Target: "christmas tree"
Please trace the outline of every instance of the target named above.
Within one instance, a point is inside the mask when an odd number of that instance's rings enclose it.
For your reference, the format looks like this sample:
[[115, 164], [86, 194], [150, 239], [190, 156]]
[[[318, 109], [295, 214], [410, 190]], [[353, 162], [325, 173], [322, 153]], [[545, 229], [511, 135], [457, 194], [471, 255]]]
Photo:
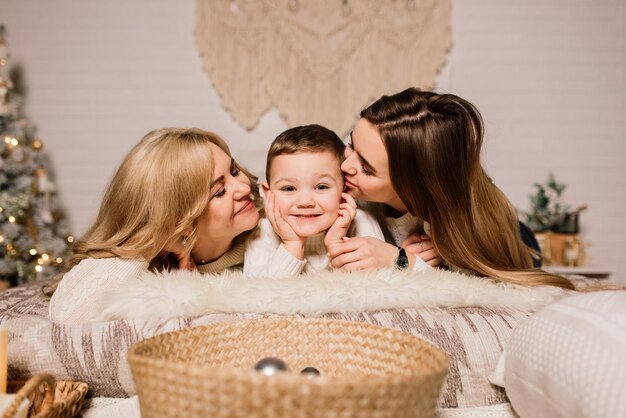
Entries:
[[8, 71], [9, 48], [6, 42], [4, 27], [0, 26], [0, 281], [0, 287], [23, 284], [30, 281], [49, 278], [59, 272], [65, 263], [73, 237], [70, 234], [68, 221], [61, 209], [55, 185], [52, 180], [50, 161], [43, 150], [43, 142], [35, 137], [35, 128], [22, 114], [22, 99], [15, 90]]

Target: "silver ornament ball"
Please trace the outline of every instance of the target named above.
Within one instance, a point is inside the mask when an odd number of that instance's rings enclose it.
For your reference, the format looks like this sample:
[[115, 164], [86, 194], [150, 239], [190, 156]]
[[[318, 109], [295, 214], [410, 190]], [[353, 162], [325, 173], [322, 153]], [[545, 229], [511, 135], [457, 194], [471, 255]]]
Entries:
[[304, 375], [306, 378], [311, 379], [321, 375], [320, 371], [314, 367], [308, 366], [301, 371], [300, 374]]
[[278, 358], [274, 357], [267, 357], [260, 360], [255, 364], [254, 369], [258, 371], [267, 376], [271, 376], [281, 372], [286, 372], [290, 371], [286, 363], [282, 360]]

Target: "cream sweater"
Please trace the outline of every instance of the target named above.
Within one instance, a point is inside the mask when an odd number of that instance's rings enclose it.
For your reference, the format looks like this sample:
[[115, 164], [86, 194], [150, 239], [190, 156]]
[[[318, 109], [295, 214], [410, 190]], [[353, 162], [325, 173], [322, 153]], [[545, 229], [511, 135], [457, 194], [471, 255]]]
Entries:
[[[329, 268], [329, 259], [324, 243], [324, 233], [308, 238], [305, 243], [304, 259], [300, 260], [291, 254], [282, 244], [279, 236], [274, 231], [268, 219], [264, 218], [260, 222], [256, 233], [248, 238], [245, 254], [243, 272], [246, 277], [271, 278], [283, 278], [303, 274], [312, 274]], [[349, 232], [349, 236], [369, 236], [383, 240], [383, 233], [377, 221], [370, 214], [358, 209], [355, 218], [352, 222]]]
[[[407, 213], [398, 218], [388, 217], [383, 218], [389, 238], [394, 242], [388, 242], [400, 247], [403, 241], [416, 231], [417, 228], [421, 221], [418, 217], [414, 216], [407, 212]], [[433, 268], [425, 262], [419, 257], [417, 257], [412, 270], [415, 271], [422, 272]], [[429, 225], [424, 222], [424, 229], [428, 235], [429, 230]]]
[[[97, 259], [89, 258], [81, 261], [63, 276], [51, 299], [49, 309], [49, 316], [52, 321], [68, 324], [78, 324], [90, 321], [98, 316], [102, 307], [101, 299], [107, 291], [113, 290], [130, 280], [138, 278], [148, 271], [149, 264], [144, 258], [126, 259], [116, 257]], [[243, 261], [244, 249], [244, 243], [239, 243], [221, 257], [213, 262], [197, 266], [197, 270], [202, 273], [216, 273], [227, 269], [240, 267]]]

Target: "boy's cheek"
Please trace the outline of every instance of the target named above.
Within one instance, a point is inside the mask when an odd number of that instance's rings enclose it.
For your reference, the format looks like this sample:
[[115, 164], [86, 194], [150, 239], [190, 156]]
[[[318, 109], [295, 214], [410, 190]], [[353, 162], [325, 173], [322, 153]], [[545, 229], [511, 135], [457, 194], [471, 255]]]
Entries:
[[277, 195], [279, 194], [275, 194], [275, 202], [283, 213], [284, 213], [288, 210], [291, 205], [290, 201], [283, 196]]

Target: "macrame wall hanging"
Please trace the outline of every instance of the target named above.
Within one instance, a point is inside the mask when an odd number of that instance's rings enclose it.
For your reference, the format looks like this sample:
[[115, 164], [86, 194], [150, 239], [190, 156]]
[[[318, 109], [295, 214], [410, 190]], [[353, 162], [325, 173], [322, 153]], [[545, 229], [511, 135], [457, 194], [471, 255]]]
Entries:
[[432, 89], [438, 71], [444, 63], [447, 51], [451, 45], [451, 0], [197, 0], [196, 37], [205, 68], [221, 98], [223, 106], [230, 111], [235, 119], [248, 129], [253, 128], [270, 108], [276, 107], [290, 126], [318, 123], [336, 131], [340, 135], [347, 133], [358, 118], [359, 111], [381, 95], [399, 91], [410, 86]]

